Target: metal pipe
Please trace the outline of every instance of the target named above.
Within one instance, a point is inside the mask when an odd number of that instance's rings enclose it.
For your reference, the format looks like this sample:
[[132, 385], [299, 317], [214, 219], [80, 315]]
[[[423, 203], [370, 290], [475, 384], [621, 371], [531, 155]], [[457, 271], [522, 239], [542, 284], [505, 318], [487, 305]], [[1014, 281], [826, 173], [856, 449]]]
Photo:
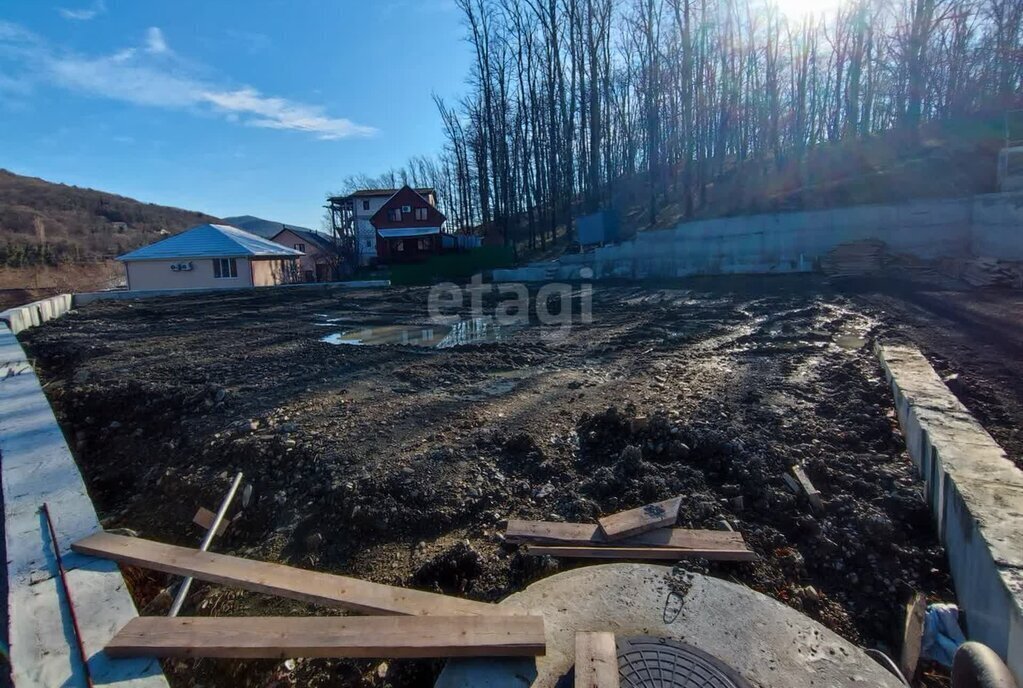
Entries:
[[81, 632], [70, 588], [68, 583], [55, 528], [47, 505], [44, 501], [41, 508], [47, 524], [51, 543], [56, 559], [59, 575], [67, 600], [70, 618], [73, 627], [77, 649], [82, 666], [87, 686], [93, 688], [94, 685], [86, 652], [83, 644]]
[[[233, 499], [242, 480], [243, 475], [240, 471], [235, 478], [200, 546], [199, 551], [206, 551], [214, 538]], [[180, 611], [194, 578], [189, 576], [182, 581], [169, 612], [168, 617], [175, 617]]]

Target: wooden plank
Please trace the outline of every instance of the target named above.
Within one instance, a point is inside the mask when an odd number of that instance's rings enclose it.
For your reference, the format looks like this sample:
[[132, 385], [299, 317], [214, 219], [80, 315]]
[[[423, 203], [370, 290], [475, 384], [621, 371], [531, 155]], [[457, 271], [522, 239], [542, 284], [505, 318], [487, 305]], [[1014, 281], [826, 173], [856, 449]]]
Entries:
[[607, 541], [613, 541], [660, 528], [674, 525], [677, 517], [681, 502], [681, 496], [597, 519]]
[[336, 575], [186, 548], [135, 538], [100, 532], [72, 544], [73, 551], [114, 560], [127, 564], [267, 594], [366, 613], [405, 615], [507, 615], [515, 612], [495, 605], [420, 591], [389, 586]]
[[813, 509], [819, 512], [823, 512], [823, 504], [821, 500], [819, 491], [814, 486], [800, 466], [793, 466], [792, 471], [801, 488], [808, 498]]
[[616, 642], [614, 634], [607, 632], [577, 632], [575, 636], [575, 688], [619, 688], [620, 684]]
[[899, 668], [908, 681], [912, 683], [915, 676], [921, 653], [923, 631], [926, 609], [926, 599], [924, 595], [917, 592], [906, 606], [906, 612]]
[[[599, 526], [594, 524], [530, 521], [510, 519], [505, 530], [506, 541], [513, 544], [534, 543], [545, 543], [559, 545], [597, 546], [607, 543]], [[614, 546], [643, 546], [706, 549], [738, 549], [746, 547], [742, 534], [728, 531], [697, 530], [678, 528], [662, 528], [614, 541]]]
[[[193, 519], [195, 524], [208, 531], [212, 525], [216, 517], [215, 513], [203, 507], [200, 506]], [[226, 530], [230, 522], [226, 521], [222, 521], [217, 531], [217, 536], [222, 536]]]
[[107, 645], [106, 653], [115, 658], [145, 656], [155, 657], [273, 659], [296, 658], [388, 658], [511, 657], [539, 656], [545, 653], [544, 620], [539, 616], [488, 616], [410, 617], [377, 616], [369, 617], [137, 617], [128, 623]]
[[720, 561], [754, 561], [758, 559], [756, 553], [746, 549], [725, 550], [709, 549], [684, 549], [657, 547], [618, 547], [614, 546], [584, 547], [541, 545], [525, 545], [524, 550], [527, 555], [537, 556], [548, 555], [557, 557], [574, 558], [637, 560], [677, 560], [691, 558], [701, 558]]

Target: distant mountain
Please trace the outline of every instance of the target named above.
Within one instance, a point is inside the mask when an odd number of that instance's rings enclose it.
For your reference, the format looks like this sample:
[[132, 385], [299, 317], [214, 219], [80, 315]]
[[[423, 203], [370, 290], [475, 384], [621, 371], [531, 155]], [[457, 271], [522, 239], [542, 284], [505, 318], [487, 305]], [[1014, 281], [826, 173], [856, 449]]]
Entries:
[[304, 227], [272, 221], [249, 215], [223, 218], [223, 222], [232, 226], [237, 227], [251, 233], [268, 239], [280, 232], [283, 228], [296, 229], [302, 231], [315, 231]]
[[197, 225], [219, 220], [204, 213], [146, 203], [114, 194], [22, 176], [0, 169], [0, 266], [17, 267], [91, 262], [108, 259]]

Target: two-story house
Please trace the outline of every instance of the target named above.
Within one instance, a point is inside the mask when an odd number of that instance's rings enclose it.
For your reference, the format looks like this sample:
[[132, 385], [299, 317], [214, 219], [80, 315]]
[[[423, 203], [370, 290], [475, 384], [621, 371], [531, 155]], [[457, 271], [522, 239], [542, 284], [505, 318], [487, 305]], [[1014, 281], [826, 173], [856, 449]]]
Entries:
[[376, 256], [378, 263], [389, 264], [415, 262], [440, 253], [444, 250], [442, 228], [446, 218], [435, 206], [431, 198], [406, 185], [391, 195], [369, 219], [376, 233]]
[[[368, 265], [378, 262], [378, 245], [376, 229], [371, 220], [384, 204], [397, 193], [400, 189], [366, 189], [357, 191], [346, 197], [329, 199], [333, 205], [346, 207], [351, 216], [359, 265]], [[436, 207], [436, 194], [433, 188], [418, 188], [414, 190], [431, 206]]]

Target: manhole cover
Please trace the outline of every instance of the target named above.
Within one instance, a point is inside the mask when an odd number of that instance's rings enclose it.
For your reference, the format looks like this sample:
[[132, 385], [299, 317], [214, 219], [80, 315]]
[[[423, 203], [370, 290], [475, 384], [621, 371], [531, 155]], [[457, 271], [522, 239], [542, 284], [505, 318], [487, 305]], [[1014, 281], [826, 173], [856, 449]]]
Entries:
[[[677, 641], [652, 637], [617, 638], [619, 670], [621, 688], [753, 688], [731, 668], [713, 656], [696, 648]], [[567, 688], [574, 685], [574, 668], [558, 682], [556, 688]]]
[[[690, 645], [665, 638], [639, 637], [635, 638], [618, 638], [618, 674], [622, 688], [753, 688], [747, 681], [719, 659]], [[570, 688], [575, 685], [575, 667], [555, 684], [555, 688]]]
[[703, 651], [682, 643], [666, 639], [647, 637], [619, 639], [617, 643], [620, 679], [622, 688], [752, 688], [735, 671], [719, 660]]

